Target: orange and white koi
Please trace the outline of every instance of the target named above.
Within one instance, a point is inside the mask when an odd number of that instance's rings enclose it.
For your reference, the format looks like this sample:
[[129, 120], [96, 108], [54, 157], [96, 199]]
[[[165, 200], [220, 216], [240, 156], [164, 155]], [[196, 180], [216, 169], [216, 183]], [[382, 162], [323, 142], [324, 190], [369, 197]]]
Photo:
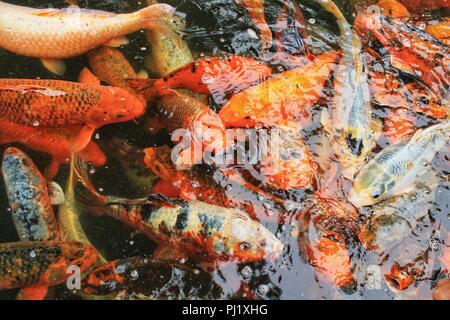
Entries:
[[122, 36], [142, 29], [153, 28], [161, 28], [161, 24], [169, 23], [175, 9], [169, 5], [163, 4], [153, 5], [133, 13], [125, 14], [117, 14], [110, 12], [81, 8], [74, 6], [62, 9], [37, 9], [9, 4], [4, 2], [0, 2], [0, 47], [4, 48], [17, 54], [41, 59], [46, 67], [53, 72], [60, 75], [65, 73], [65, 65], [61, 60], [83, 54], [101, 45], [108, 44], [115, 46], [128, 43]]

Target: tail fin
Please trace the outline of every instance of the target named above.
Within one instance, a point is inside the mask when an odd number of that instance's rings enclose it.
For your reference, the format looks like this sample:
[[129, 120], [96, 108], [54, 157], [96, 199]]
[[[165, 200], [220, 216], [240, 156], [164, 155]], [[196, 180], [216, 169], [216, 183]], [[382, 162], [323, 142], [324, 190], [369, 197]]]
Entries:
[[[108, 197], [102, 195], [97, 192], [94, 186], [90, 180], [88, 174], [88, 165], [81, 158], [75, 157], [75, 159], [71, 161], [71, 168], [76, 174], [80, 183], [76, 185], [75, 190], [77, 203], [87, 212], [92, 213], [98, 215], [108, 215], [109, 211], [106, 206], [108, 202]], [[71, 179], [75, 179], [72, 176]]]

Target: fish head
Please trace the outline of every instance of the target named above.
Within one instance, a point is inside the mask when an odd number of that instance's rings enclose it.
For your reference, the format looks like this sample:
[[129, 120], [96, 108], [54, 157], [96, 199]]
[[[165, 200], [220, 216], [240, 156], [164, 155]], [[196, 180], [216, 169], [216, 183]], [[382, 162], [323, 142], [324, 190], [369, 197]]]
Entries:
[[349, 201], [354, 205], [359, 208], [376, 204], [388, 198], [392, 189], [395, 184], [394, 180], [380, 167], [374, 167], [363, 171], [355, 178], [352, 189], [349, 194]]
[[4, 151], [3, 156], [3, 171], [8, 170], [8, 168], [18, 168], [29, 167], [33, 165], [32, 160], [24, 153], [20, 150], [16, 148], [13, 147], [9, 147]]
[[230, 224], [230, 236], [226, 238], [229, 243], [227, 246], [230, 250], [231, 254], [236, 260], [249, 262], [254, 261], [260, 261], [264, 259], [269, 259], [273, 260], [278, 258], [282, 253], [284, 246], [278, 238], [261, 224], [259, 222], [252, 220], [248, 215], [233, 209]]
[[101, 93], [100, 100], [96, 107], [91, 110], [88, 115], [88, 119], [89, 123], [97, 127], [102, 127], [100, 126], [116, 123], [120, 123], [129, 121], [144, 114], [146, 109], [146, 104], [142, 98], [131, 93], [131, 92], [121, 88], [109, 86], [98, 86]]

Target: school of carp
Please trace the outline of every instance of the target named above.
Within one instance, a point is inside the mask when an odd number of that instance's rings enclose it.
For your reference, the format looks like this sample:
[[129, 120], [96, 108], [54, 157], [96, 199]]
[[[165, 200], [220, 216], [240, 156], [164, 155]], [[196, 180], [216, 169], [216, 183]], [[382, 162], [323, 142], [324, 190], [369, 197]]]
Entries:
[[[271, 298], [266, 286], [253, 285], [255, 275], [268, 276], [257, 267], [266, 265], [289, 269], [295, 256], [303, 261], [317, 283], [333, 292], [326, 298], [342, 299], [377, 285], [399, 299], [450, 299], [450, 212], [448, 205], [450, 113], [450, 0], [405, 0], [349, 1], [354, 14], [344, 14], [342, 1], [322, 0], [286, 0], [272, 1], [271, 15], [267, 15], [268, 0], [239, 0], [236, 4], [248, 18], [248, 34], [258, 41], [253, 56], [221, 51], [211, 55], [192, 51], [186, 40], [194, 31], [172, 1], [171, 5], [151, 0], [140, 2], [138, 11], [117, 13], [82, 7], [71, 1], [63, 8], [33, 8], [0, 1], [0, 52], [39, 60], [42, 76], [34, 79], [0, 78], [0, 131], [1, 169], [9, 218], [17, 233], [17, 242], [0, 243], [0, 291], [14, 292], [15, 298], [25, 300], [59, 299], [58, 292], [64, 290], [64, 298], [103, 299], [251, 299]], [[140, 257], [129, 253], [113, 259], [88, 232], [86, 215], [115, 220], [149, 239], [156, 248]], [[279, 133], [278, 153], [266, 152], [258, 162], [244, 165], [234, 160], [223, 165], [207, 161], [205, 151], [213, 145], [216, 155], [250, 144], [244, 131]], [[332, 20], [336, 41], [319, 52], [311, 40], [310, 15], [309, 7]], [[98, 183], [97, 172], [112, 165], [120, 171], [127, 192], [109, 195]], [[123, 52], [138, 32], [149, 45], [139, 71]], [[172, 157], [178, 139], [173, 139], [181, 128], [192, 137], [192, 147], [180, 152], [177, 162]], [[82, 57], [85, 65], [75, 78], [66, 76], [72, 59]], [[128, 125], [138, 128], [148, 143], [135, 143]], [[443, 210], [432, 210], [437, 196], [448, 200]], [[247, 280], [226, 278], [229, 265]], [[68, 287], [75, 270], [79, 275], [79, 286]], [[290, 278], [297, 293], [304, 290]], [[112, 243], [116, 236], [110, 231], [107, 239]], [[222, 284], [235, 281], [231, 289]], [[302, 269], [294, 274], [302, 279]]]

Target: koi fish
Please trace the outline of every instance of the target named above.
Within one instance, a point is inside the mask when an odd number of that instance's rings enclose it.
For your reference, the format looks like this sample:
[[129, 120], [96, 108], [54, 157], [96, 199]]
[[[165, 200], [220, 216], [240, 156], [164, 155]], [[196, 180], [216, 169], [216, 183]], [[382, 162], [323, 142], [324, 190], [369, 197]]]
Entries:
[[436, 300], [450, 300], [450, 279], [445, 279], [440, 281], [439, 281], [433, 293], [433, 299]]
[[[137, 79], [138, 75], [123, 54], [118, 49], [107, 47], [101, 47], [88, 53], [89, 64], [93, 72], [98, 79], [110, 83], [112, 86], [131, 90], [133, 93], [137, 93], [127, 84], [127, 79]], [[87, 81], [79, 81], [84, 83]]]
[[433, 10], [443, 8], [450, 8], [450, 1], [448, 0], [399, 0], [402, 4], [406, 6], [409, 11], [413, 13], [418, 13], [422, 12], [426, 10]]
[[360, 14], [354, 23], [361, 32], [368, 32], [374, 35], [379, 42], [385, 47], [389, 54], [389, 58], [392, 66], [404, 72], [413, 76], [421, 81], [441, 97], [445, 97], [448, 92], [450, 85], [448, 74], [450, 67], [449, 63], [450, 49], [448, 46], [424, 31], [413, 25], [397, 19], [388, 19], [387, 17], [377, 14]]
[[119, 199], [98, 194], [88, 180], [85, 164], [78, 162], [78, 173], [87, 190], [80, 192], [80, 197], [84, 197], [83, 202], [89, 206], [92, 213], [107, 215], [119, 220], [141, 232], [157, 243], [181, 255], [208, 261], [227, 261], [231, 260], [246, 261], [260, 261], [264, 259], [275, 259], [279, 257], [284, 247], [278, 238], [259, 223], [253, 220], [242, 211], [220, 207], [197, 201], [169, 200], [157, 195], [150, 195], [147, 199], [135, 200]]
[[438, 119], [443, 119], [447, 117], [448, 111], [444, 102], [438, 95], [425, 85], [418, 81], [404, 81], [397, 72], [388, 67], [383, 66], [382, 58], [377, 53], [372, 50], [367, 50], [367, 57], [369, 69], [369, 87], [373, 102], [380, 106], [386, 106], [392, 108], [399, 108], [406, 109]]
[[267, 22], [265, 18], [264, 5], [264, 0], [239, 0], [240, 5], [246, 9], [254, 24], [258, 29], [260, 33], [261, 41], [261, 46], [263, 50], [268, 50], [272, 45], [272, 33]]
[[223, 55], [223, 56], [203, 58], [190, 63], [162, 78], [157, 80], [134, 80], [128, 81], [130, 85], [143, 92], [147, 99], [152, 99], [155, 95], [160, 96], [166, 95], [169, 89], [174, 89], [185, 88], [197, 93], [204, 94], [212, 97], [216, 103], [223, 104], [227, 101], [226, 98], [235, 94], [253, 85], [261, 82], [265, 80], [273, 73], [271, 68], [251, 58], [232, 55]]
[[351, 180], [356, 173], [364, 164], [369, 154], [376, 145], [376, 135], [372, 119], [372, 109], [370, 99], [370, 93], [368, 85], [367, 62], [364, 54], [361, 50], [362, 46], [359, 36], [354, 32], [338, 7], [331, 1], [321, 1], [316, 1], [326, 10], [334, 15], [337, 20], [341, 35], [343, 56], [335, 74], [334, 95], [331, 102], [331, 113], [322, 112], [322, 123], [326, 132], [330, 135], [340, 161], [344, 168], [343, 175]]
[[437, 39], [448, 45], [450, 45], [450, 19], [446, 18], [444, 21], [427, 25], [426, 30], [427, 32]]
[[[185, 129], [189, 132], [189, 137], [182, 136], [182, 139], [190, 138], [190, 142], [182, 140], [187, 144], [186, 148], [181, 150], [177, 159], [177, 165], [189, 167], [203, 159], [206, 148], [215, 148], [216, 153], [221, 154], [225, 148], [226, 136], [225, 128], [219, 116], [209, 108], [209, 106], [196, 99], [173, 90], [169, 94], [165, 95], [158, 99], [156, 112], [160, 119], [164, 119], [164, 127], [170, 133], [178, 129]], [[200, 149], [200, 153], [194, 152]]]
[[[181, 35], [167, 28], [163, 30], [154, 30], [150, 29], [146, 30], [146, 35], [147, 41], [150, 47], [150, 53], [145, 57], [144, 62], [146, 68], [153, 74], [158, 77], [165, 77], [174, 71], [192, 62], [194, 59], [188, 45]], [[185, 28], [185, 21], [173, 17], [172, 21], [177, 24], [177, 29], [181, 30]], [[155, 0], [147, 0], [148, 5], [154, 5], [159, 2]]]
[[7, 148], [3, 154], [2, 171], [14, 223], [20, 240], [25, 241], [36, 241], [59, 240], [59, 236], [56, 221], [51, 202], [48, 189], [47, 182], [30, 158], [24, 153], [18, 149], [14, 148]]
[[0, 47], [17, 54], [41, 59], [45, 67], [56, 74], [61, 75], [65, 73], [65, 65], [62, 60], [80, 55], [101, 45], [107, 44], [118, 46], [129, 42], [122, 36], [143, 29], [162, 28], [161, 24], [170, 24], [170, 19], [174, 13], [174, 8], [165, 4], [154, 5], [130, 14], [117, 14], [110, 12], [81, 8], [74, 6], [62, 9], [37, 9], [13, 5], [0, 1]]
[[159, 184], [158, 188], [152, 191], [162, 191], [167, 197], [178, 198], [189, 201], [201, 201], [210, 204], [228, 208], [233, 208], [242, 210], [248, 213], [251, 218], [260, 221], [267, 221], [269, 217], [278, 218], [286, 211], [283, 209], [284, 200], [268, 193], [250, 184], [236, 171], [231, 168], [212, 170], [205, 169], [202, 167], [194, 167], [189, 170], [177, 170], [171, 159], [171, 151], [169, 147], [165, 146], [157, 148], [149, 148], [145, 149], [145, 162], [150, 170], [161, 178], [164, 183]]
[[359, 234], [359, 238], [364, 245], [369, 249], [381, 254], [390, 252], [393, 246], [397, 245], [414, 231], [421, 221], [427, 215], [429, 210], [432, 206], [435, 198], [435, 191], [439, 183], [439, 179], [436, 174], [430, 170], [428, 175], [424, 179], [425, 183], [421, 181], [416, 181], [412, 192], [403, 194], [375, 205], [369, 210], [369, 219], [367, 223], [362, 226]]
[[83, 280], [82, 288], [85, 295], [106, 298], [115, 298], [124, 294], [132, 298], [143, 299], [198, 299], [217, 298], [221, 296], [222, 290], [213, 280], [209, 274], [199, 269], [193, 269], [183, 264], [167, 261], [158, 261], [150, 258], [138, 257], [134, 257], [121, 260], [117, 260], [101, 266], [90, 272], [88, 276]]
[[[54, 128], [44, 128], [21, 125], [5, 120], [0, 117], [0, 144], [6, 144], [16, 142], [23, 144], [34, 150], [48, 154], [52, 157], [52, 161], [44, 173], [47, 180], [52, 180], [56, 175], [61, 164], [69, 163], [71, 153], [76, 152], [82, 158], [92, 163], [96, 166], [103, 166], [106, 161], [106, 157], [100, 149], [94, 142], [90, 142], [92, 131], [83, 134], [81, 126], [70, 127], [62, 129]], [[77, 135], [74, 139], [73, 135]]]
[[[59, 241], [60, 237], [48, 189], [47, 182], [30, 158], [24, 153], [18, 149], [14, 148], [7, 148], [3, 155], [2, 172], [11, 209], [13, 221], [20, 240], [23, 241]], [[21, 300], [42, 300], [48, 295], [49, 291], [47, 287], [43, 286], [31, 287], [22, 289], [17, 298]]]
[[[75, 189], [78, 182], [74, 166], [74, 156], [71, 156], [70, 171], [65, 190], [65, 200], [58, 210], [58, 226], [62, 241], [76, 241], [88, 246], [93, 247], [85, 232], [80, 220], [83, 214], [80, 207], [81, 207], [76, 198]], [[98, 253], [97, 264], [99, 265], [107, 262], [106, 258], [99, 252]]]
[[38, 286], [55, 286], [65, 281], [70, 275], [67, 271], [69, 267], [74, 266], [79, 267], [81, 272], [88, 270], [94, 263], [97, 258], [97, 253], [93, 248], [74, 241], [68, 242], [40, 241], [8, 243], [0, 243], [0, 290]]
[[[312, 183], [315, 169], [311, 153], [308, 147], [299, 132], [301, 130], [296, 123], [288, 123], [279, 124], [276, 129], [279, 134], [279, 141], [276, 150], [269, 151], [268, 155], [262, 159], [259, 165], [260, 172], [259, 179], [262, 183], [275, 190], [279, 190], [300, 189], [309, 187]], [[273, 154], [272, 151], [277, 151], [278, 154]]]
[[400, 2], [396, 0], [382, 0], [378, 2], [377, 7], [381, 8], [381, 12], [383, 15], [398, 19], [402, 19], [407, 20], [409, 19], [411, 15], [407, 8]]
[[304, 233], [299, 236], [299, 244], [301, 249], [305, 254], [306, 258], [311, 265], [323, 278], [327, 282], [350, 291], [354, 290], [356, 283], [351, 268], [351, 259], [345, 243], [345, 239], [337, 233], [332, 231], [319, 232], [311, 223]]
[[424, 173], [424, 167], [432, 161], [438, 151], [443, 148], [448, 140], [450, 132], [450, 121], [445, 121], [442, 123], [434, 125], [424, 130], [418, 130], [411, 139], [391, 145], [384, 149], [367, 164], [355, 178], [352, 189], [349, 194], [349, 199], [354, 205], [359, 207], [372, 205], [380, 202], [393, 196], [408, 192], [414, 184], [413, 183], [420, 175]]
[[308, 108], [318, 101], [324, 95], [322, 91], [326, 81], [329, 77], [336, 64], [339, 54], [338, 52], [333, 51], [324, 53], [318, 56], [310, 63], [300, 67], [278, 74], [267, 80], [238, 93], [232, 97], [228, 103], [222, 108], [219, 114], [224, 124], [228, 127], [254, 127], [257, 123], [269, 126], [275, 125], [283, 121], [297, 119], [302, 116], [306, 116]]
[[2, 118], [15, 123], [29, 126], [50, 127], [60, 127], [74, 125], [86, 125], [95, 129], [108, 124], [128, 121], [143, 114], [145, 110], [145, 103], [124, 89], [106, 86], [79, 83], [56, 80], [0, 79], [0, 107], [2, 111]]

